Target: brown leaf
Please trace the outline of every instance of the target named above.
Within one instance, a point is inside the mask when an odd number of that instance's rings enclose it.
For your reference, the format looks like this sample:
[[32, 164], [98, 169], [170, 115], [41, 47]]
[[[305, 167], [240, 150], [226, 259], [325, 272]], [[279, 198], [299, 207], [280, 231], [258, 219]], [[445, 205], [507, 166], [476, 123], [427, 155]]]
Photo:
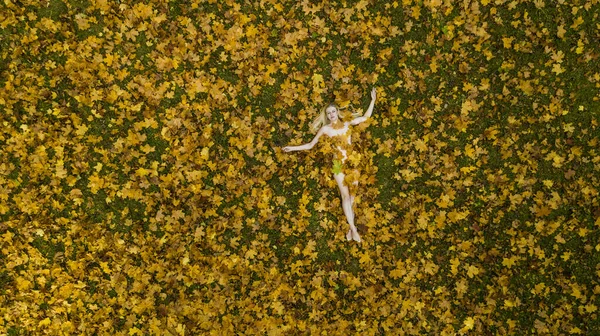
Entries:
[[593, 215], [594, 213], [594, 218], [597, 219], [600, 217], [600, 207], [598, 207], [594, 210]]
[[569, 169], [565, 174], [565, 178], [567, 179], [571, 179], [575, 174], [575, 171], [571, 169]]
[[368, 232], [368, 227], [362, 224], [357, 224], [356, 226], [359, 233], [360, 234], [364, 234]]

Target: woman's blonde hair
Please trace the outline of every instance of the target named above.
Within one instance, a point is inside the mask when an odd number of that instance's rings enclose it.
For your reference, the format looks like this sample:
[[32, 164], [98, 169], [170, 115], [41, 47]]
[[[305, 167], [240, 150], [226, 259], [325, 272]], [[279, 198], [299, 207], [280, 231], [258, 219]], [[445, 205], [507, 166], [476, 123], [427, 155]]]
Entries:
[[[361, 113], [355, 111], [351, 104], [348, 102], [342, 102], [339, 107], [336, 103], [331, 103], [321, 109], [321, 112], [313, 120], [310, 125], [310, 128], [313, 133], [316, 133], [322, 126], [330, 123], [327, 117], [326, 110], [330, 107], [335, 107], [338, 112], [339, 118], [343, 121], [349, 121], [353, 119], [362, 115]], [[345, 112], [340, 111], [349, 107], [351, 111]]]

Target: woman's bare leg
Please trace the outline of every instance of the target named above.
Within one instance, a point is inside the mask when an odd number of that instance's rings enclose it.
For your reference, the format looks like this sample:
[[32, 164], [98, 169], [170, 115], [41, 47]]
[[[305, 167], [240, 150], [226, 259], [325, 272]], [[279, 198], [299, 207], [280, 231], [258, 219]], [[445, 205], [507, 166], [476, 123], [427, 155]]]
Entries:
[[[352, 213], [353, 223], [355, 218], [354, 207], [355, 196], [354, 195], [350, 195], [350, 204], [349, 206]], [[361, 242], [361, 239], [356, 228], [353, 229], [354, 233], [351, 232], [352, 230], [352, 227], [350, 231], [353, 236], [353, 239], [358, 242]], [[352, 183], [356, 185], [359, 183], [357, 182]]]
[[345, 214], [350, 227], [350, 230], [346, 236], [347, 240], [353, 239], [360, 242], [360, 237], [355, 226], [354, 221], [354, 214], [352, 205], [354, 201], [354, 197], [349, 194], [348, 186], [343, 185], [344, 175], [343, 173], [333, 175], [336, 181], [340, 190], [342, 201], [342, 207]]

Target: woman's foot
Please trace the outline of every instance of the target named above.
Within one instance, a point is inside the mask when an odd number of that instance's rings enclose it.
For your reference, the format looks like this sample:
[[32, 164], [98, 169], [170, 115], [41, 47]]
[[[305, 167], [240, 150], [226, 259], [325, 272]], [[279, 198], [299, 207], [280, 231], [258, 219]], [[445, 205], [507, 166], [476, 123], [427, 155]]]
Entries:
[[352, 239], [360, 243], [361, 241], [360, 235], [358, 233], [356, 228], [352, 229], [351, 228], [352, 238]]
[[350, 229], [346, 235], [347, 241], [351, 241], [353, 238], [351, 230]]

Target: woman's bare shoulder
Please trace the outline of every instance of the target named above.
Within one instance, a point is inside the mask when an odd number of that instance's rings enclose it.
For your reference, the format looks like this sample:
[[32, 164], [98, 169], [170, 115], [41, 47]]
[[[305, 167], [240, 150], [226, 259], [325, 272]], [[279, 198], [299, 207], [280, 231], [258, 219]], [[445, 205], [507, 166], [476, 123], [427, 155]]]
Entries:
[[323, 133], [324, 134], [330, 136], [331, 136], [331, 133], [332, 129], [331, 125], [327, 124], [328, 125], [323, 125], [321, 129]]

